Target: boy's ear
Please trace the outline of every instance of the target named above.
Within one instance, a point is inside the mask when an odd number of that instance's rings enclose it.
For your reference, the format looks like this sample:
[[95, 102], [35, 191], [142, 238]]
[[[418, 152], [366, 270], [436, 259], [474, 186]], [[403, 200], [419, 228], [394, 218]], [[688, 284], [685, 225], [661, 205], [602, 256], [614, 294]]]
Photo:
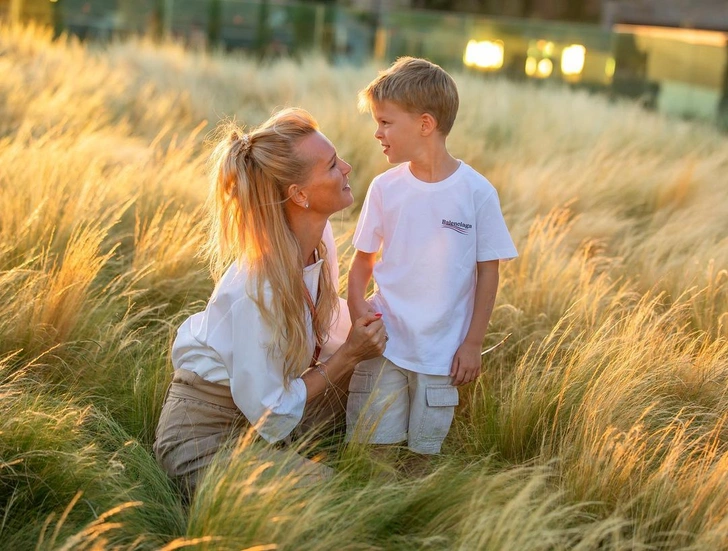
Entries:
[[421, 128], [421, 135], [426, 137], [433, 133], [437, 128], [437, 120], [431, 114], [426, 112], [420, 116]]

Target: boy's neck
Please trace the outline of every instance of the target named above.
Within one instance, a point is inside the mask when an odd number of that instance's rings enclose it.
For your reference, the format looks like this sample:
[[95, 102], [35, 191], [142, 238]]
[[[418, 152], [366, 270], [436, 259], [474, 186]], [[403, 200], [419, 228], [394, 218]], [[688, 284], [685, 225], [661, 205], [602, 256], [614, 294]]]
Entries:
[[420, 154], [409, 160], [409, 168], [411, 172], [418, 180], [429, 183], [435, 183], [444, 180], [453, 174], [459, 168], [459, 161], [450, 155], [445, 147], [443, 146], [421, 151]]

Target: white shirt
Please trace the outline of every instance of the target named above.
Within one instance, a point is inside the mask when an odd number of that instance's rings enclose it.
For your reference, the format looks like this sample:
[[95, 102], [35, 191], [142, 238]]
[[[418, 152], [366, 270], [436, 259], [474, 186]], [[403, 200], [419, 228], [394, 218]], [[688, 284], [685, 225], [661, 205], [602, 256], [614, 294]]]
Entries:
[[[245, 264], [233, 264], [218, 283], [204, 311], [191, 316], [179, 328], [172, 349], [172, 361], [175, 369], [182, 368], [193, 372], [210, 382], [229, 385], [234, 402], [249, 421], [257, 427], [259, 434], [268, 442], [276, 442], [286, 437], [301, 422], [307, 397], [305, 382], [300, 377], [289, 381], [286, 388], [284, 381], [282, 356], [269, 348], [272, 338], [271, 328], [264, 322], [260, 311], [249, 293], [256, 291], [248, 288], [251, 281]], [[339, 348], [346, 338], [351, 325], [346, 306], [340, 299], [339, 314], [334, 319], [328, 341], [323, 347], [320, 357], [323, 362]], [[304, 268], [303, 279], [315, 302], [318, 295], [318, 282], [323, 259]], [[338, 266], [332, 227], [327, 223], [323, 238], [326, 245], [334, 283], [338, 285]], [[314, 347], [314, 335], [309, 325], [309, 348], [312, 355]], [[271, 287], [267, 284], [264, 289], [266, 303], [271, 299]]]
[[353, 239], [354, 248], [371, 254], [382, 248], [381, 260], [375, 264], [373, 274], [377, 287], [371, 301], [376, 310], [381, 312], [389, 337], [384, 356], [398, 366], [412, 371], [433, 375], [449, 375], [453, 356], [466, 336], [472, 318], [477, 262], [517, 257], [517, 253], [502, 215], [496, 189], [482, 176], [462, 161], [457, 170], [446, 179], [436, 183], [427, 183], [414, 178], [407, 162], [393, 168], [374, 179], [368, 191]]

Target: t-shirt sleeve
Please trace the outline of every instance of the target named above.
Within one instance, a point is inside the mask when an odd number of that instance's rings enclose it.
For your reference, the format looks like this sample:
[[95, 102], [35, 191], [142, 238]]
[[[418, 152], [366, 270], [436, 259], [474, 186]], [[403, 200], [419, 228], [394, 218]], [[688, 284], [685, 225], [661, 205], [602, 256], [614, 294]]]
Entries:
[[258, 433], [267, 441], [272, 443], [284, 439], [302, 420], [307, 394], [303, 379], [297, 378], [284, 385], [283, 364], [278, 354], [269, 351], [264, 322], [257, 306], [251, 298], [245, 297], [235, 302], [226, 317], [218, 326], [219, 338], [215, 339], [218, 345], [227, 348], [221, 355], [230, 373], [230, 387], [234, 402], [251, 424], [255, 425]]
[[507, 260], [515, 258], [518, 254], [509, 232], [501, 211], [497, 190], [493, 189], [477, 210], [477, 262], [493, 260]]
[[382, 242], [383, 230], [382, 224], [381, 191], [376, 178], [369, 187], [357, 224], [352, 243], [356, 249], [366, 253], [374, 253], [378, 252]]

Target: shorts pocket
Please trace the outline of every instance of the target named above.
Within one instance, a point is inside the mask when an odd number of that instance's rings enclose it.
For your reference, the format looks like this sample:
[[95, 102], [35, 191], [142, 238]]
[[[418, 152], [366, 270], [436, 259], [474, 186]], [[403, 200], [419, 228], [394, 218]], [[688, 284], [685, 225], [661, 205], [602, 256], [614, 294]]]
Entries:
[[430, 407], [456, 407], [459, 403], [459, 394], [457, 388], [450, 385], [430, 385], [426, 387], [426, 393], [427, 405]]
[[349, 386], [349, 393], [371, 393], [373, 388], [373, 382], [372, 373], [367, 371], [358, 371], [355, 369], [352, 375]]
[[427, 442], [433, 443], [438, 451], [441, 444], [449, 431], [454, 414], [454, 409], [459, 403], [459, 394], [457, 388], [450, 385], [428, 385], [425, 390], [426, 394], [426, 404], [415, 440], [422, 443]]
[[371, 395], [373, 388], [373, 378], [370, 372], [354, 370], [349, 385], [349, 392], [346, 409], [347, 431], [351, 432], [356, 424]]

